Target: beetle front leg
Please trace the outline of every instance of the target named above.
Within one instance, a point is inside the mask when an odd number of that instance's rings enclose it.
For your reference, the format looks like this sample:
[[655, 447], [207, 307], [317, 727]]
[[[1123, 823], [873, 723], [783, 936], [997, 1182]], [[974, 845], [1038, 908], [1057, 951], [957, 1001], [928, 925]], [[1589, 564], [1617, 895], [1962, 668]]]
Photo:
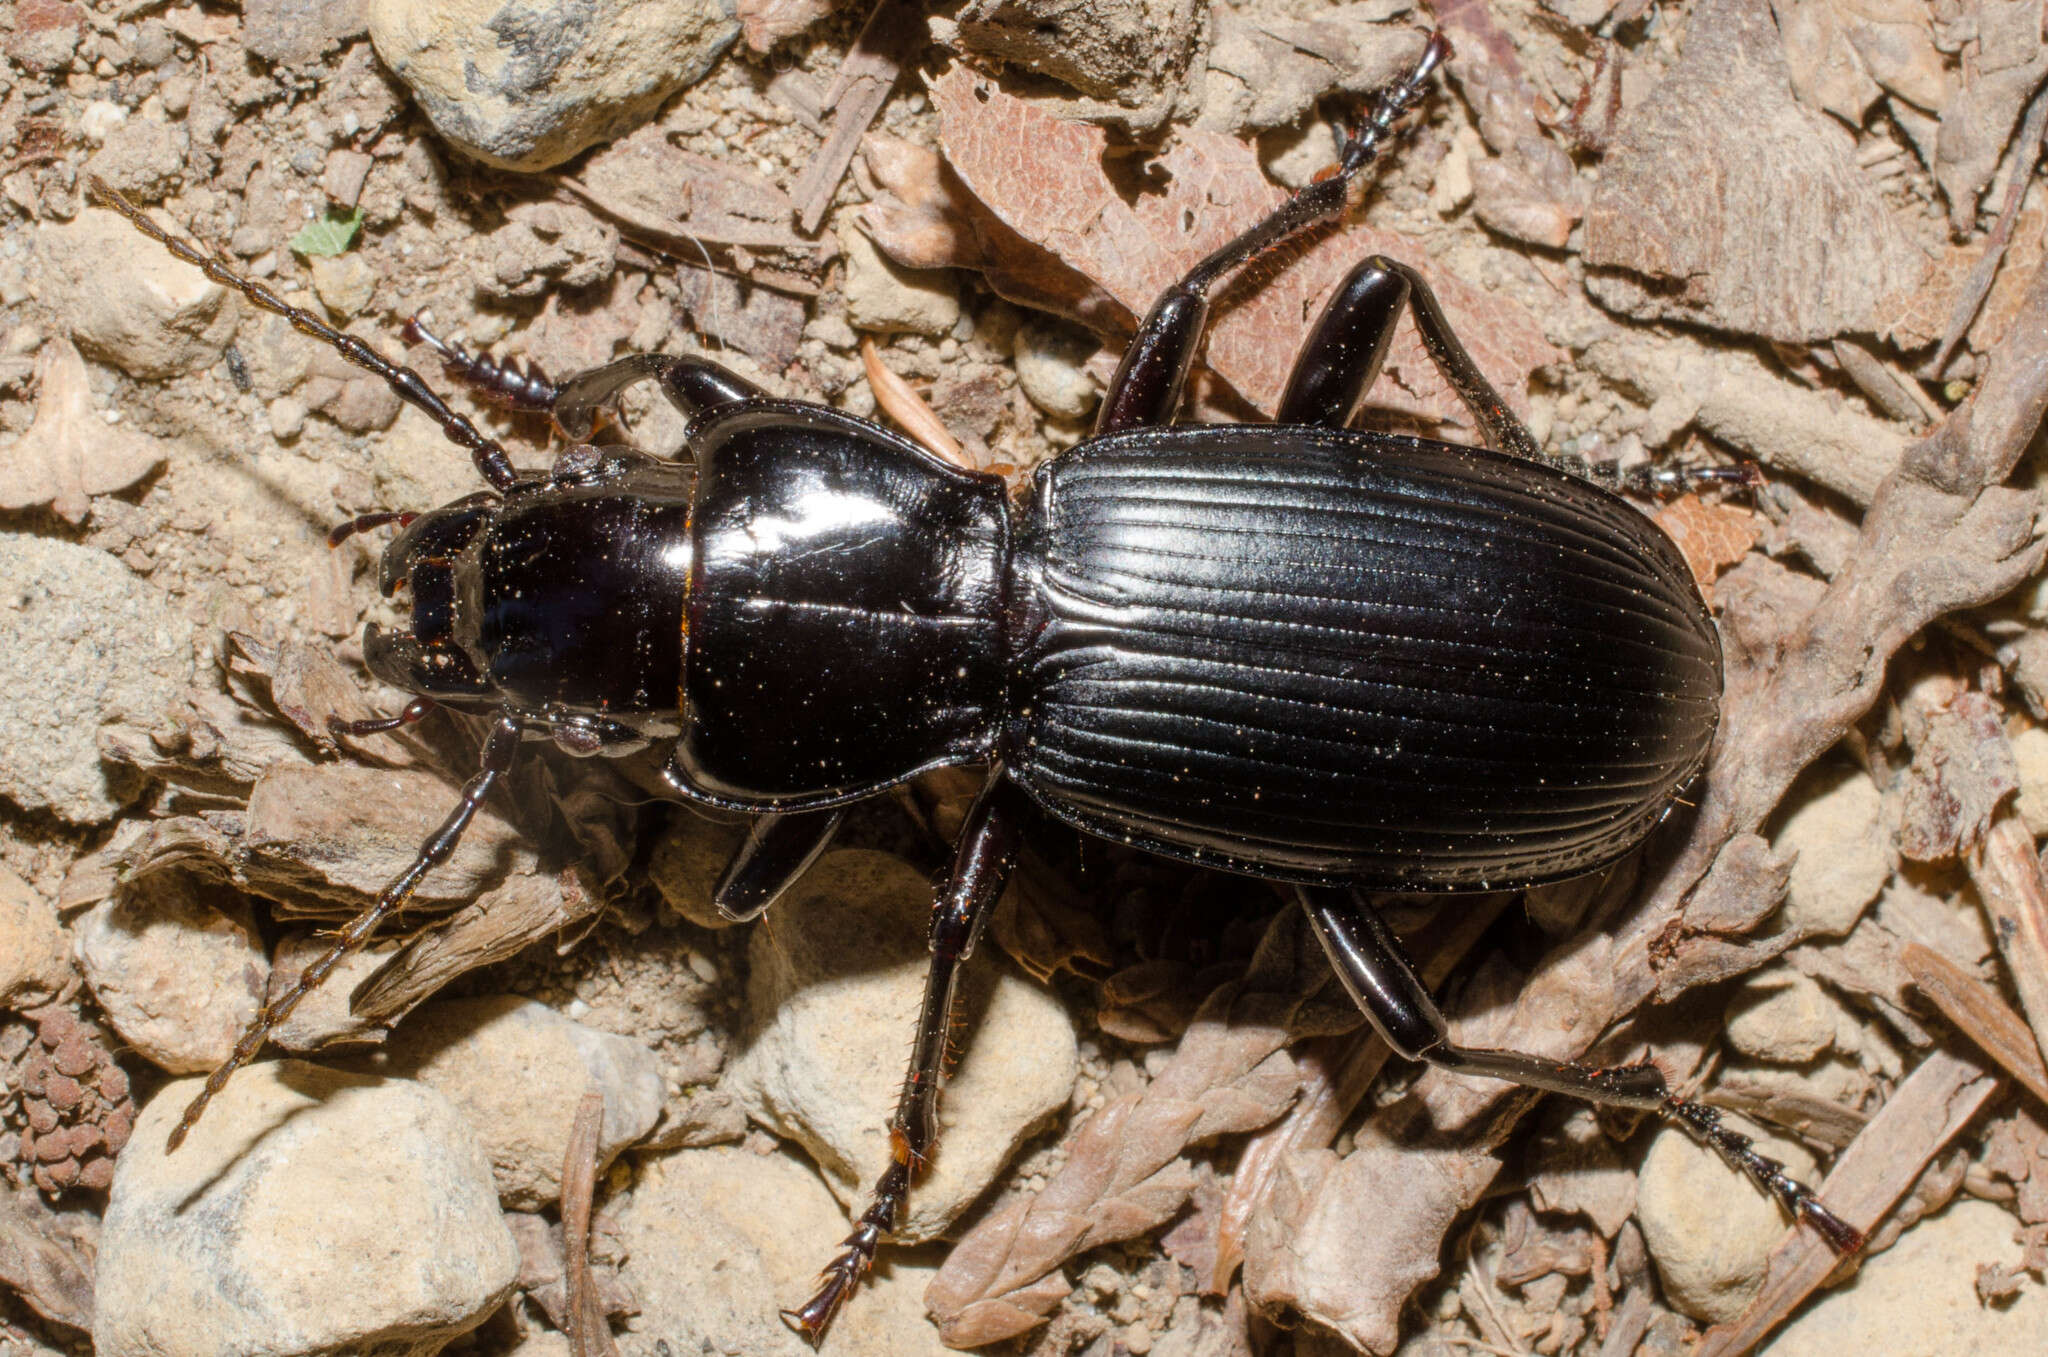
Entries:
[[1758, 1152], [1749, 1138], [1724, 1126], [1718, 1110], [1672, 1093], [1661, 1071], [1649, 1063], [1601, 1069], [1509, 1051], [1462, 1048], [1450, 1042], [1447, 1024], [1391, 930], [1356, 890], [1297, 886], [1297, 893], [1337, 974], [1376, 1031], [1397, 1054], [1457, 1073], [1493, 1078], [1594, 1103], [1652, 1112], [1673, 1120], [1779, 1201], [1792, 1216], [1813, 1226], [1838, 1253], [1849, 1254], [1861, 1249], [1864, 1235], [1832, 1213], [1809, 1188], [1789, 1176], [1780, 1163]]
[[558, 385], [551, 410], [554, 423], [573, 442], [586, 442], [594, 430], [597, 411], [621, 391], [642, 380], [656, 379], [669, 402], [688, 419], [711, 406], [766, 396], [761, 389], [722, 366], [702, 357], [641, 354], [625, 356], [605, 365], [569, 376]]
[[833, 807], [820, 810], [762, 814], [754, 818], [744, 841], [729, 860], [713, 890], [712, 903], [722, 917], [736, 923], [756, 918], [807, 870], [828, 845], [843, 817], [843, 808]]
[[821, 1342], [837, 1311], [870, 1268], [882, 1237], [896, 1227], [911, 1187], [929, 1159], [938, 1139], [938, 1103], [951, 1027], [959, 966], [972, 952], [1013, 866], [1023, 794], [997, 765], [971, 810], [957, 847], [950, 882], [936, 902], [930, 924], [931, 957], [909, 1068], [890, 1128], [892, 1158], [838, 1256], [824, 1269], [816, 1293], [801, 1307], [781, 1312], [785, 1322], [814, 1345]]

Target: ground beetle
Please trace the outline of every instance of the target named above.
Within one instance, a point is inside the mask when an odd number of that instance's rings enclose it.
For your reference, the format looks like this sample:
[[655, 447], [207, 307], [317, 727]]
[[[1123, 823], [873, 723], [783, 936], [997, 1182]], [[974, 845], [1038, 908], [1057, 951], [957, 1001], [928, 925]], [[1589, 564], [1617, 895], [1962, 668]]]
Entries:
[[[255, 1023], [183, 1116], [173, 1147], [264, 1037], [448, 855], [527, 734], [582, 756], [668, 747], [665, 779], [682, 800], [757, 815], [715, 898], [728, 918], [757, 916], [825, 847], [845, 805], [944, 764], [989, 764], [930, 921], [930, 972], [892, 1136], [894, 1159], [814, 1296], [784, 1317], [815, 1341], [866, 1270], [933, 1146], [956, 974], [984, 927], [1013, 861], [1019, 818], [1033, 805], [1083, 830], [1207, 866], [1292, 884], [1340, 978], [1383, 1038], [1408, 1059], [1674, 1118], [1845, 1251], [1860, 1237], [1707, 1108], [1674, 1096], [1652, 1064], [1602, 1069], [1450, 1044], [1444, 1019], [1364, 892], [1505, 890], [1592, 872], [1637, 846], [1704, 762], [1717, 722], [1722, 665], [1715, 626], [1674, 543], [1613, 491], [1684, 484], [1684, 471], [1623, 478], [1545, 456], [1472, 363], [1418, 272], [1380, 256], [1343, 281], [1310, 333], [1272, 425], [1173, 424], [1217, 285], [1269, 251], [1344, 212], [1370, 163], [1450, 52], [1439, 34], [1344, 143], [1339, 167], [1196, 266], [1146, 316], [1107, 391], [1093, 436], [1039, 469], [1028, 505], [1013, 509], [1000, 478], [957, 469], [888, 429], [822, 405], [775, 399], [702, 357], [630, 356], [556, 386], [438, 345], [458, 377], [551, 416], [574, 444], [546, 475], [520, 475], [502, 450], [407, 370], [166, 233], [114, 194], [101, 195], [174, 253], [386, 381], [469, 452], [491, 489], [420, 515], [371, 514], [334, 533], [401, 524], [381, 560], [382, 591], [410, 590], [411, 630], [365, 633], [371, 672], [419, 696], [399, 716], [339, 727], [366, 736], [448, 707], [489, 718], [480, 769], [413, 863]], [[1484, 435], [1485, 449], [1350, 428], [1404, 310]], [[586, 444], [601, 406], [646, 378], [687, 416], [688, 465]]]

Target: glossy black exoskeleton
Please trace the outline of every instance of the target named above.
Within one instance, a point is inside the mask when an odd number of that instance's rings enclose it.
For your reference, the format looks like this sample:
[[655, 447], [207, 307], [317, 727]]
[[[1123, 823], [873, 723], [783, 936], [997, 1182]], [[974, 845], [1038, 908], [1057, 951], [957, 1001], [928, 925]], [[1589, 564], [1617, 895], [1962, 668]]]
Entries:
[[[827, 407], [775, 399], [701, 358], [635, 355], [553, 387], [518, 384], [577, 443], [546, 476], [528, 477], [416, 376], [117, 206], [177, 254], [382, 377], [470, 451], [490, 490], [418, 516], [372, 515], [336, 532], [402, 521], [382, 560], [383, 590], [409, 589], [410, 629], [365, 636], [369, 668], [419, 697], [399, 716], [347, 728], [366, 735], [446, 706], [490, 718], [481, 769], [411, 867], [264, 1013], [185, 1115], [178, 1137], [269, 1031], [444, 858], [527, 734], [588, 756], [663, 747], [677, 797], [758, 816], [717, 890], [718, 907], [736, 919], [758, 914], [823, 850], [843, 806], [941, 764], [990, 765], [931, 920], [932, 968], [892, 1137], [896, 1156], [814, 1297], [786, 1317], [815, 1339], [866, 1270], [933, 1144], [954, 985], [1010, 870], [1018, 818], [1033, 804], [1079, 828], [1201, 864], [1293, 884], [1341, 979], [1395, 1051], [1453, 1069], [1664, 1115], [1684, 1124], [1843, 1249], [1859, 1236], [1703, 1106], [1675, 1097], [1651, 1064], [1601, 1069], [1452, 1045], [1443, 1019], [1363, 891], [1497, 891], [1594, 871], [1637, 846], [1704, 761], [1716, 726], [1722, 667], [1715, 627], [1674, 544], [1584, 467], [1546, 458], [1468, 358], [1418, 273], [1385, 257], [1365, 261], [1339, 286], [1305, 345], [1273, 425], [1173, 425], [1216, 285], [1250, 260], [1343, 211], [1355, 182], [1449, 52], [1437, 37], [1346, 143], [1340, 168], [1195, 267], [1146, 317], [1106, 394], [1094, 437], [1040, 468], [1028, 505], [1012, 507], [1000, 478], [960, 470], [889, 430]], [[1405, 311], [1487, 440], [1476, 448], [1349, 428]], [[687, 416], [688, 465], [582, 445], [607, 400], [647, 379]], [[455, 370], [489, 388], [507, 383], [461, 354]], [[1629, 483], [1649, 490], [1686, 476], [1660, 473]]]

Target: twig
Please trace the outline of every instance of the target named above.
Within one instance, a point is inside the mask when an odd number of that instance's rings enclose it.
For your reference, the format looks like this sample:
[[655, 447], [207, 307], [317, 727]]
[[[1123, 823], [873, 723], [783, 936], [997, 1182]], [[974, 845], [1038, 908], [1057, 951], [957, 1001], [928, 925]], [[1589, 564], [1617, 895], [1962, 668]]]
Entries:
[[603, 1304], [589, 1265], [588, 1247], [604, 1110], [604, 1095], [593, 1089], [579, 1100], [565, 1154], [560, 1205], [565, 1258], [566, 1314], [573, 1357], [618, 1357]]
[[2000, 813], [1981, 844], [1963, 858], [1990, 922], [1992, 934], [2015, 984], [2037, 1048], [2048, 1051], [2048, 899], [2031, 832], [2017, 813], [2008, 808]]
[[833, 114], [832, 131], [808, 164], [790, 194], [797, 204], [797, 217], [804, 234], [815, 233], [864, 134], [889, 97], [902, 68], [924, 34], [923, 7], [909, 0], [881, 0], [869, 17], [841, 65], [822, 105]]
[[917, 391], [883, 362], [871, 337], [863, 335], [860, 340], [860, 352], [866, 374], [879, 406], [916, 441], [942, 459], [969, 471], [977, 469], [936, 413]]
[[2015, 164], [1998, 220], [1985, 242], [1985, 252], [1972, 269], [1954, 303], [1941, 345], [1920, 373], [1930, 380], [1938, 380], [1973, 322], [1993, 282], [2008, 245], [2026, 189], [2033, 178], [2044, 131], [2048, 131], [2048, 85], [2032, 97], [2016, 144]]
[[[1938, 1049], [1918, 1066], [1845, 1153], [1824, 1184], [1821, 1193], [1838, 1215], [1869, 1232], [1912, 1185], [1924, 1167], [1993, 1095], [1999, 1082], [1967, 1058]], [[1739, 1357], [1771, 1332], [1833, 1272], [1840, 1261], [1813, 1232], [1794, 1228], [1774, 1253], [1763, 1287], [1739, 1317], [1709, 1330], [1692, 1357]]]
[[2028, 1026], [1987, 986], [1945, 956], [1916, 941], [1902, 947], [1899, 958], [1921, 992], [1951, 1023], [2047, 1105], [2048, 1101], [2048, 1074]]

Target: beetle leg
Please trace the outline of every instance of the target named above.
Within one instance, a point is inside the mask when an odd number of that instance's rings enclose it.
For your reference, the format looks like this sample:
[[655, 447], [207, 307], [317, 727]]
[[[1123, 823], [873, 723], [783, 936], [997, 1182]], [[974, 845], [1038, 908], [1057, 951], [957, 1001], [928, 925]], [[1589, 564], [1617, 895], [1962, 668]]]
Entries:
[[734, 853], [713, 890], [712, 902], [721, 916], [736, 923], [756, 918], [807, 870], [828, 845], [844, 814], [839, 806], [819, 810], [761, 814], [753, 820], [746, 839]]
[[1649, 1063], [1600, 1069], [1516, 1052], [1463, 1048], [1450, 1043], [1447, 1024], [1396, 939], [1377, 912], [1355, 890], [1297, 886], [1298, 895], [1337, 974], [1379, 1035], [1401, 1056], [1462, 1074], [1490, 1077], [1595, 1103], [1650, 1111], [1673, 1120], [1780, 1202], [1796, 1218], [1813, 1226], [1838, 1253], [1853, 1253], [1862, 1247], [1863, 1235], [1826, 1208], [1811, 1190], [1788, 1175], [1780, 1163], [1758, 1152], [1749, 1138], [1724, 1126], [1718, 1110], [1673, 1094], [1659, 1069]]
[[417, 722], [435, 710], [438, 705], [431, 697], [416, 696], [395, 716], [348, 721], [332, 715], [327, 718], [326, 725], [330, 735], [337, 740], [344, 737], [359, 738], [386, 733]]
[[642, 380], [657, 379], [666, 398], [686, 417], [693, 417], [707, 407], [764, 396], [759, 388], [720, 365], [700, 357], [651, 354], [628, 355], [603, 366], [572, 375], [559, 384], [551, 413], [558, 428], [573, 442], [585, 442], [592, 434], [598, 409], [624, 389]]
[[1303, 187], [1262, 221], [1207, 256], [1160, 298], [1141, 324], [1105, 394], [1094, 431], [1099, 436], [1125, 429], [1169, 423], [1176, 412], [1206, 325], [1210, 290], [1238, 269], [1309, 230], [1340, 215], [1349, 207], [1354, 181], [1375, 158], [1400, 117], [1423, 100], [1432, 72], [1450, 56], [1449, 42], [1440, 32], [1431, 34], [1413, 68], [1396, 83], [1380, 91], [1373, 110], [1345, 142], [1336, 174]]
[[451, 854], [497, 779], [510, 767], [520, 740], [520, 723], [509, 714], [496, 717], [483, 746], [479, 770], [466, 782], [457, 806], [423, 843], [413, 862], [380, 892], [375, 902], [341, 930], [327, 950], [312, 961], [294, 983], [260, 1010], [225, 1061], [211, 1073], [168, 1138], [167, 1152], [176, 1150], [235, 1071], [255, 1057], [272, 1031], [286, 1020], [304, 998], [319, 986], [342, 960], [366, 944], [379, 926], [409, 899], [427, 873]]
[[875, 1187], [869, 1204], [842, 1245], [842, 1251], [823, 1271], [816, 1291], [802, 1307], [782, 1312], [783, 1320], [815, 1346], [821, 1341], [837, 1311], [870, 1267], [883, 1235], [895, 1228], [911, 1185], [929, 1159], [938, 1138], [938, 1103], [950, 1033], [959, 966], [971, 953], [1013, 866], [1022, 793], [998, 764], [970, 811], [958, 845], [950, 883], [937, 899], [930, 924], [931, 957], [910, 1065], [890, 1129], [892, 1160]]
[[1341, 429], [1349, 426], [1382, 369], [1399, 317], [1409, 301], [1410, 285], [1405, 275], [1388, 269], [1378, 256], [1356, 265], [1330, 297], [1297, 358], [1275, 418], [1281, 424], [1312, 424]]

